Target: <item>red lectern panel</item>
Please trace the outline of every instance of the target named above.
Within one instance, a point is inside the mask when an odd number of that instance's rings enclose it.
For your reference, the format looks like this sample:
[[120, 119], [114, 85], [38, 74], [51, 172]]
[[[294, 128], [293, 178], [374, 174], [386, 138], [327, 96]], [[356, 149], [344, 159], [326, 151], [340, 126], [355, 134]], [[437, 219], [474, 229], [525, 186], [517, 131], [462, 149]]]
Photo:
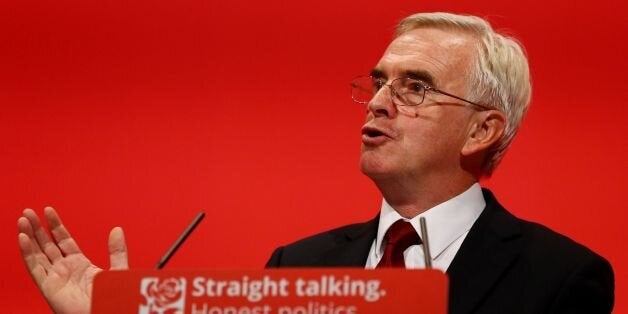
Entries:
[[92, 313], [147, 313], [234, 314], [340, 314], [365, 313], [414, 313], [445, 314], [447, 310], [447, 279], [444, 273], [434, 270], [411, 270], [395, 269], [375, 270], [327, 268], [321, 269], [300, 268], [295, 269], [247, 270], [206, 270], [166, 271], [144, 270], [103, 272], [97, 276], [94, 283]]

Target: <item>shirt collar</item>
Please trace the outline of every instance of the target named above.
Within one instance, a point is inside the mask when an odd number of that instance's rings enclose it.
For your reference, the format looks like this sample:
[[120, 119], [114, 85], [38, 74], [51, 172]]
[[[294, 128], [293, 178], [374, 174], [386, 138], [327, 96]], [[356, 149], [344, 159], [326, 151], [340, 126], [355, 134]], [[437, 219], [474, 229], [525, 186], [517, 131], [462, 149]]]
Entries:
[[486, 205], [479, 183], [475, 183], [464, 192], [446, 201], [431, 208], [411, 219], [407, 219], [403, 217], [383, 199], [380, 214], [379, 223], [376, 241], [376, 254], [378, 257], [382, 255], [384, 250], [383, 241], [384, 236], [389, 227], [397, 220], [402, 219], [411, 223], [419, 235], [421, 234], [419, 221], [420, 217], [425, 217], [428, 233], [431, 254], [433, 261], [449, 246], [457, 239], [469, 231], [471, 227], [483, 210]]

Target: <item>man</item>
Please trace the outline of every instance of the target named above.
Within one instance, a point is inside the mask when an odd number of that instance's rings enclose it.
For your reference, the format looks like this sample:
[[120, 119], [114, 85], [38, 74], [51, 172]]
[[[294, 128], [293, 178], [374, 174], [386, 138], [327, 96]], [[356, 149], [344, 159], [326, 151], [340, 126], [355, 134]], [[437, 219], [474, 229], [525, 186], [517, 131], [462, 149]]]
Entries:
[[[419, 217], [427, 218], [433, 266], [447, 272], [450, 279], [450, 313], [610, 313], [613, 305], [613, 273], [607, 261], [584, 247], [539, 225], [519, 220], [506, 211], [490, 192], [479, 187], [477, 180], [492, 173], [510, 144], [527, 109], [530, 97], [529, 71], [525, 55], [514, 40], [495, 33], [485, 21], [479, 18], [442, 13], [415, 14], [401, 21], [394, 39], [369, 76], [356, 78], [352, 83], [353, 100], [366, 105], [367, 118], [362, 133], [361, 170], [374, 181], [384, 198], [380, 214], [371, 221], [344, 227], [320, 234], [277, 249], [268, 262], [267, 267], [348, 266], [372, 268], [398, 266], [412, 268], [423, 268], [422, 239], [417, 235]], [[100, 270], [83, 255], [51, 207], [44, 212], [55, 241], [49, 239], [36, 214], [28, 208], [18, 222], [20, 247], [28, 269], [52, 308], [59, 313], [85, 313], [89, 311], [92, 278]], [[113, 228], [109, 242], [112, 269], [124, 269], [128, 267], [124, 236], [120, 228]]]
[[[489, 191], [482, 191], [477, 182], [494, 170], [512, 140], [527, 109], [530, 97], [529, 71], [525, 55], [514, 40], [495, 33], [485, 21], [478, 18], [441, 13], [412, 15], [400, 22], [394, 39], [368, 77], [355, 79], [352, 84], [354, 101], [367, 104], [367, 116], [362, 135], [361, 170], [374, 181], [384, 198], [380, 214], [372, 221], [341, 228], [317, 235], [276, 250], [266, 266], [274, 267], [315, 266], [350, 266], [371, 268], [394, 265], [395, 257], [387, 253], [389, 231], [398, 225], [397, 221], [409, 221], [414, 230], [419, 230], [419, 217], [425, 217], [427, 221], [433, 266], [449, 273], [450, 295], [449, 309], [451, 313], [610, 313], [613, 303], [613, 274], [610, 266], [603, 258], [574, 242], [539, 225], [519, 220], [506, 211]], [[420, 239], [398, 252], [401, 267], [424, 268], [423, 251], [419, 249]]]

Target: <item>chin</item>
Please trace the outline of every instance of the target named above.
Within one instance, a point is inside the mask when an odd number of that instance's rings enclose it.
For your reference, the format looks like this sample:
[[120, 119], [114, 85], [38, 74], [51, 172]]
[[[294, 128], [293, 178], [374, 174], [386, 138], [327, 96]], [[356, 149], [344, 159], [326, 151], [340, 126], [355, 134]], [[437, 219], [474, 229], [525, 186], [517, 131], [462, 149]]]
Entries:
[[360, 168], [361, 172], [372, 179], [385, 177], [390, 175], [393, 172], [389, 164], [383, 160], [375, 158], [369, 158], [362, 155], [360, 162]]

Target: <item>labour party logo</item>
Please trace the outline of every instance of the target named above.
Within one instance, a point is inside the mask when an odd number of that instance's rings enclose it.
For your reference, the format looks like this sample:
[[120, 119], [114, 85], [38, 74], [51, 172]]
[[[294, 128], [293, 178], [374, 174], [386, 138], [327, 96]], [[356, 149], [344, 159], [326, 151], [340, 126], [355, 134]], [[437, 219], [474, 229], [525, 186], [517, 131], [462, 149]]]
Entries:
[[185, 307], [186, 279], [182, 277], [178, 278], [171, 278], [160, 280], [156, 277], [148, 277], [142, 279], [140, 287], [140, 293], [145, 299], [144, 304], [139, 305], [139, 314], [183, 314]]

